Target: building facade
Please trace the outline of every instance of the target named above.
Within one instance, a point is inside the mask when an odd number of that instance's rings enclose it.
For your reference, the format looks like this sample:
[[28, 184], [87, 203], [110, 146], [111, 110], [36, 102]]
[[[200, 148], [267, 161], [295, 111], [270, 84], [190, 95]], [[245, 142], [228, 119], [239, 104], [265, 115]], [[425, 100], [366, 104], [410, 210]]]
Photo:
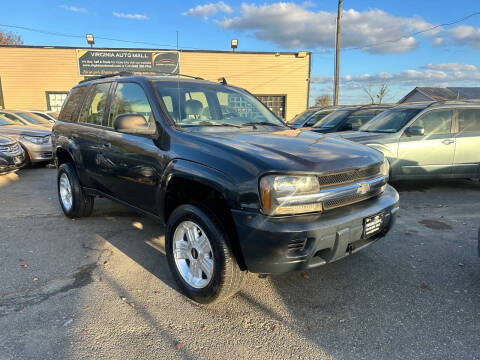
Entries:
[[289, 120], [308, 107], [311, 54], [307, 52], [288, 53], [206, 51], [181, 51], [142, 49], [124, 49], [16, 46], [0, 46], [0, 108], [9, 109], [40, 110], [59, 111], [69, 90], [80, 81], [92, 75], [123, 71], [150, 74], [158, 72], [187, 74], [213, 81], [223, 78], [230, 84], [244, 88], [256, 96], [278, 115]]

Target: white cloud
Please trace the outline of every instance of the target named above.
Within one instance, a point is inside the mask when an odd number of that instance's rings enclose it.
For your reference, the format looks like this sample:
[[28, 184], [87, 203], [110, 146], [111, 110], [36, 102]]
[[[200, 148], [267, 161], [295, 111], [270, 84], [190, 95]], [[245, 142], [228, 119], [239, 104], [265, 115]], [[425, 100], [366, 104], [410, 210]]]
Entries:
[[118, 18], [123, 18], [137, 20], [147, 20], [149, 19], [147, 15], [141, 14], [120, 13], [119, 12], [112, 11], [113, 15]]
[[207, 19], [212, 16], [218, 14], [216, 13], [221, 12], [229, 14], [233, 12], [233, 9], [223, 1], [205, 4], [203, 5], [198, 5], [193, 8], [191, 8], [187, 11], [183, 13], [184, 16], [201, 17]]
[[477, 49], [480, 49], [480, 28], [466, 25], [462, 25], [447, 31], [453, 41], [458, 44], [463, 45], [471, 46]]
[[[449, 31], [439, 27], [420, 34], [410, 35], [434, 27], [434, 25], [417, 16], [406, 17], [396, 16], [379, 9], [372, 9], [364, 11], [358, 11], [354, 9], [347, 9], [342, 12], [342, 48], [357, 48], [372, 53], [401, 53], [414, 50], [419, 44], [419, 37], [426, 39], [436, 45], [441, 46], [452, 44], [459, 45], [466, 45], [480, 48], [480, 28], [468, 26], [459, 26]], [[253, 3], [242, 3], [240, 13], [235, 16], [231, 15], [214, 21], [221, 27], [229, 30], [244, 31], [252, 35], [257, 39], [270, 42], [287, 49], [295, 49], [302, 48], [315, 49], [320, 47], [332, 49], [334, 45], [336, 26], [336, 12], [331, 12], [312, 9], [312, 4], [308, 2], [301, 4], [290, 2], [278, 2], [269, 4], [257, 5]], [[207, 4], [198, 6], [187, 11], [184, 15], [211, 17], [218, 12], [214, 4]]]
[[61, 8], [65, 10], [74, 12], [83, 13], [87, 12], [86, 8], [79, 7], [71, 5], [60, 5]]
[[[460, 63], [439, 63], [435, 64], [428, 64], [419, 68], [423, 70], [408, 69], [397, 73], [380, 72], [376, 74], [346, 75], [341, 78], [341, 85], [351, 89], [371, 85], [376, 85], [384, 83], [388, 83], [393, 86], [437, 86], [442, 87], [455, 85], [457, 84], [466, 85], [470, 84], [475, 85], [480, 81], [480, 71], [475, 65]], [[332, 77], [312, 76], [311, 83], [324, 84], [330, 84], [334, 81]]]

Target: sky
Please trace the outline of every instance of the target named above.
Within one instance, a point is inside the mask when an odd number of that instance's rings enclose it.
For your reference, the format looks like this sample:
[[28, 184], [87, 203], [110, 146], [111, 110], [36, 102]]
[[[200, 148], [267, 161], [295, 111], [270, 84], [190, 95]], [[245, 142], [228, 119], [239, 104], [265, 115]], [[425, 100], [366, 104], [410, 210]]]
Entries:
[[[2, 0], [0, 16], [0, 30], [11, 31], [21, 36], [26, 45], [66, 46], [86, 46], [85, 33], [93, 33], [96, 38], [96, 47], [176, 48], [178, 30], [180, 48], [189, 49], [229, 50], [231, 38], [239, 39], [238, 51], [295, 51], [306, 50], [312, 52], [311, 91], [310, 103], [323, 94], [332, 95], [334, 64], [334, 52], [337, 0], [319, 1], [239, 1], [235, 0], [213, 1], [165, 1], [75, 0], [69, 1], [43, 0]], [[389, 87], [385, 102], [396, 102], [416, 86], [477, 86], [480, 82], [480, 0], [437, 0], [433, 1], [409, 0], [343, 0], [340, 66], [340, 104], [368, 103], [367, 89], [374, 93], [385, 83]], [[34, 28], [45, 33], [39, 33], [10, 26]]]

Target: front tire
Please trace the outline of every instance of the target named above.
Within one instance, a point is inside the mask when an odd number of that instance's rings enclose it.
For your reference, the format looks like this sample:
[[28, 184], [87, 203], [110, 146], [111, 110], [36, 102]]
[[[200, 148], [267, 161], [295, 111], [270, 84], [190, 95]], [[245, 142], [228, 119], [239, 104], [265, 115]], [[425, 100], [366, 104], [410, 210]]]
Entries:
[[94, 196], [89, 196], [84, 193], [74, 167], [71, 163], [64, 163], [59, 166], [57, 176], [57, 186], [59, 202], [65, 215], [70, 218], [88, 217], [92, 214], [94, 203]]
[[168, 264], [175, 280], [184, 294], [198, 303], [207, 304], [223, 300], [235, 294], [240, 289], [245, 277], [246, 272], [240, 269], [228, 245], [228, 235], [214, 213], [207, 208], [203, 209], [193, 205], [186, 204], [178, 207], [173, 211], [167, 222], [165, 239]]

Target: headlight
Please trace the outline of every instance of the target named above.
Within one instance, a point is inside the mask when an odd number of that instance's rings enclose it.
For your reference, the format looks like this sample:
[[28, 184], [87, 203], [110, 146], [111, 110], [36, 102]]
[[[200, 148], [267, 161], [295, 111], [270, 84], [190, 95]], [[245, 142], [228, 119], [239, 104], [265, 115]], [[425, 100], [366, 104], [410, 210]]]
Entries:
[[381, 167], [381, 171], [382, 175], [386, 176], [387, 178], [389, 177], [390, 169], [390, 165], [388, 160], [385, 156], [384, 158], [384, 161]]
[[35, 136], [31, 136], [23, 135], [21, 138], [32, 143], [37, 144], [45, 144], [49, 143], [50, 139], [50, 135], [41, 137]]
[[310, 196], [318, 193], [320, 189], [319, 183], [316, 176], [301, 176], [279, 175], [268, 175], [261, 178], [259, 187], [263, 212], [268, 215], [275, 215], [296, 214], [316, 212], [322, 211], [322, 203], [317, 200], [314, 196]]

